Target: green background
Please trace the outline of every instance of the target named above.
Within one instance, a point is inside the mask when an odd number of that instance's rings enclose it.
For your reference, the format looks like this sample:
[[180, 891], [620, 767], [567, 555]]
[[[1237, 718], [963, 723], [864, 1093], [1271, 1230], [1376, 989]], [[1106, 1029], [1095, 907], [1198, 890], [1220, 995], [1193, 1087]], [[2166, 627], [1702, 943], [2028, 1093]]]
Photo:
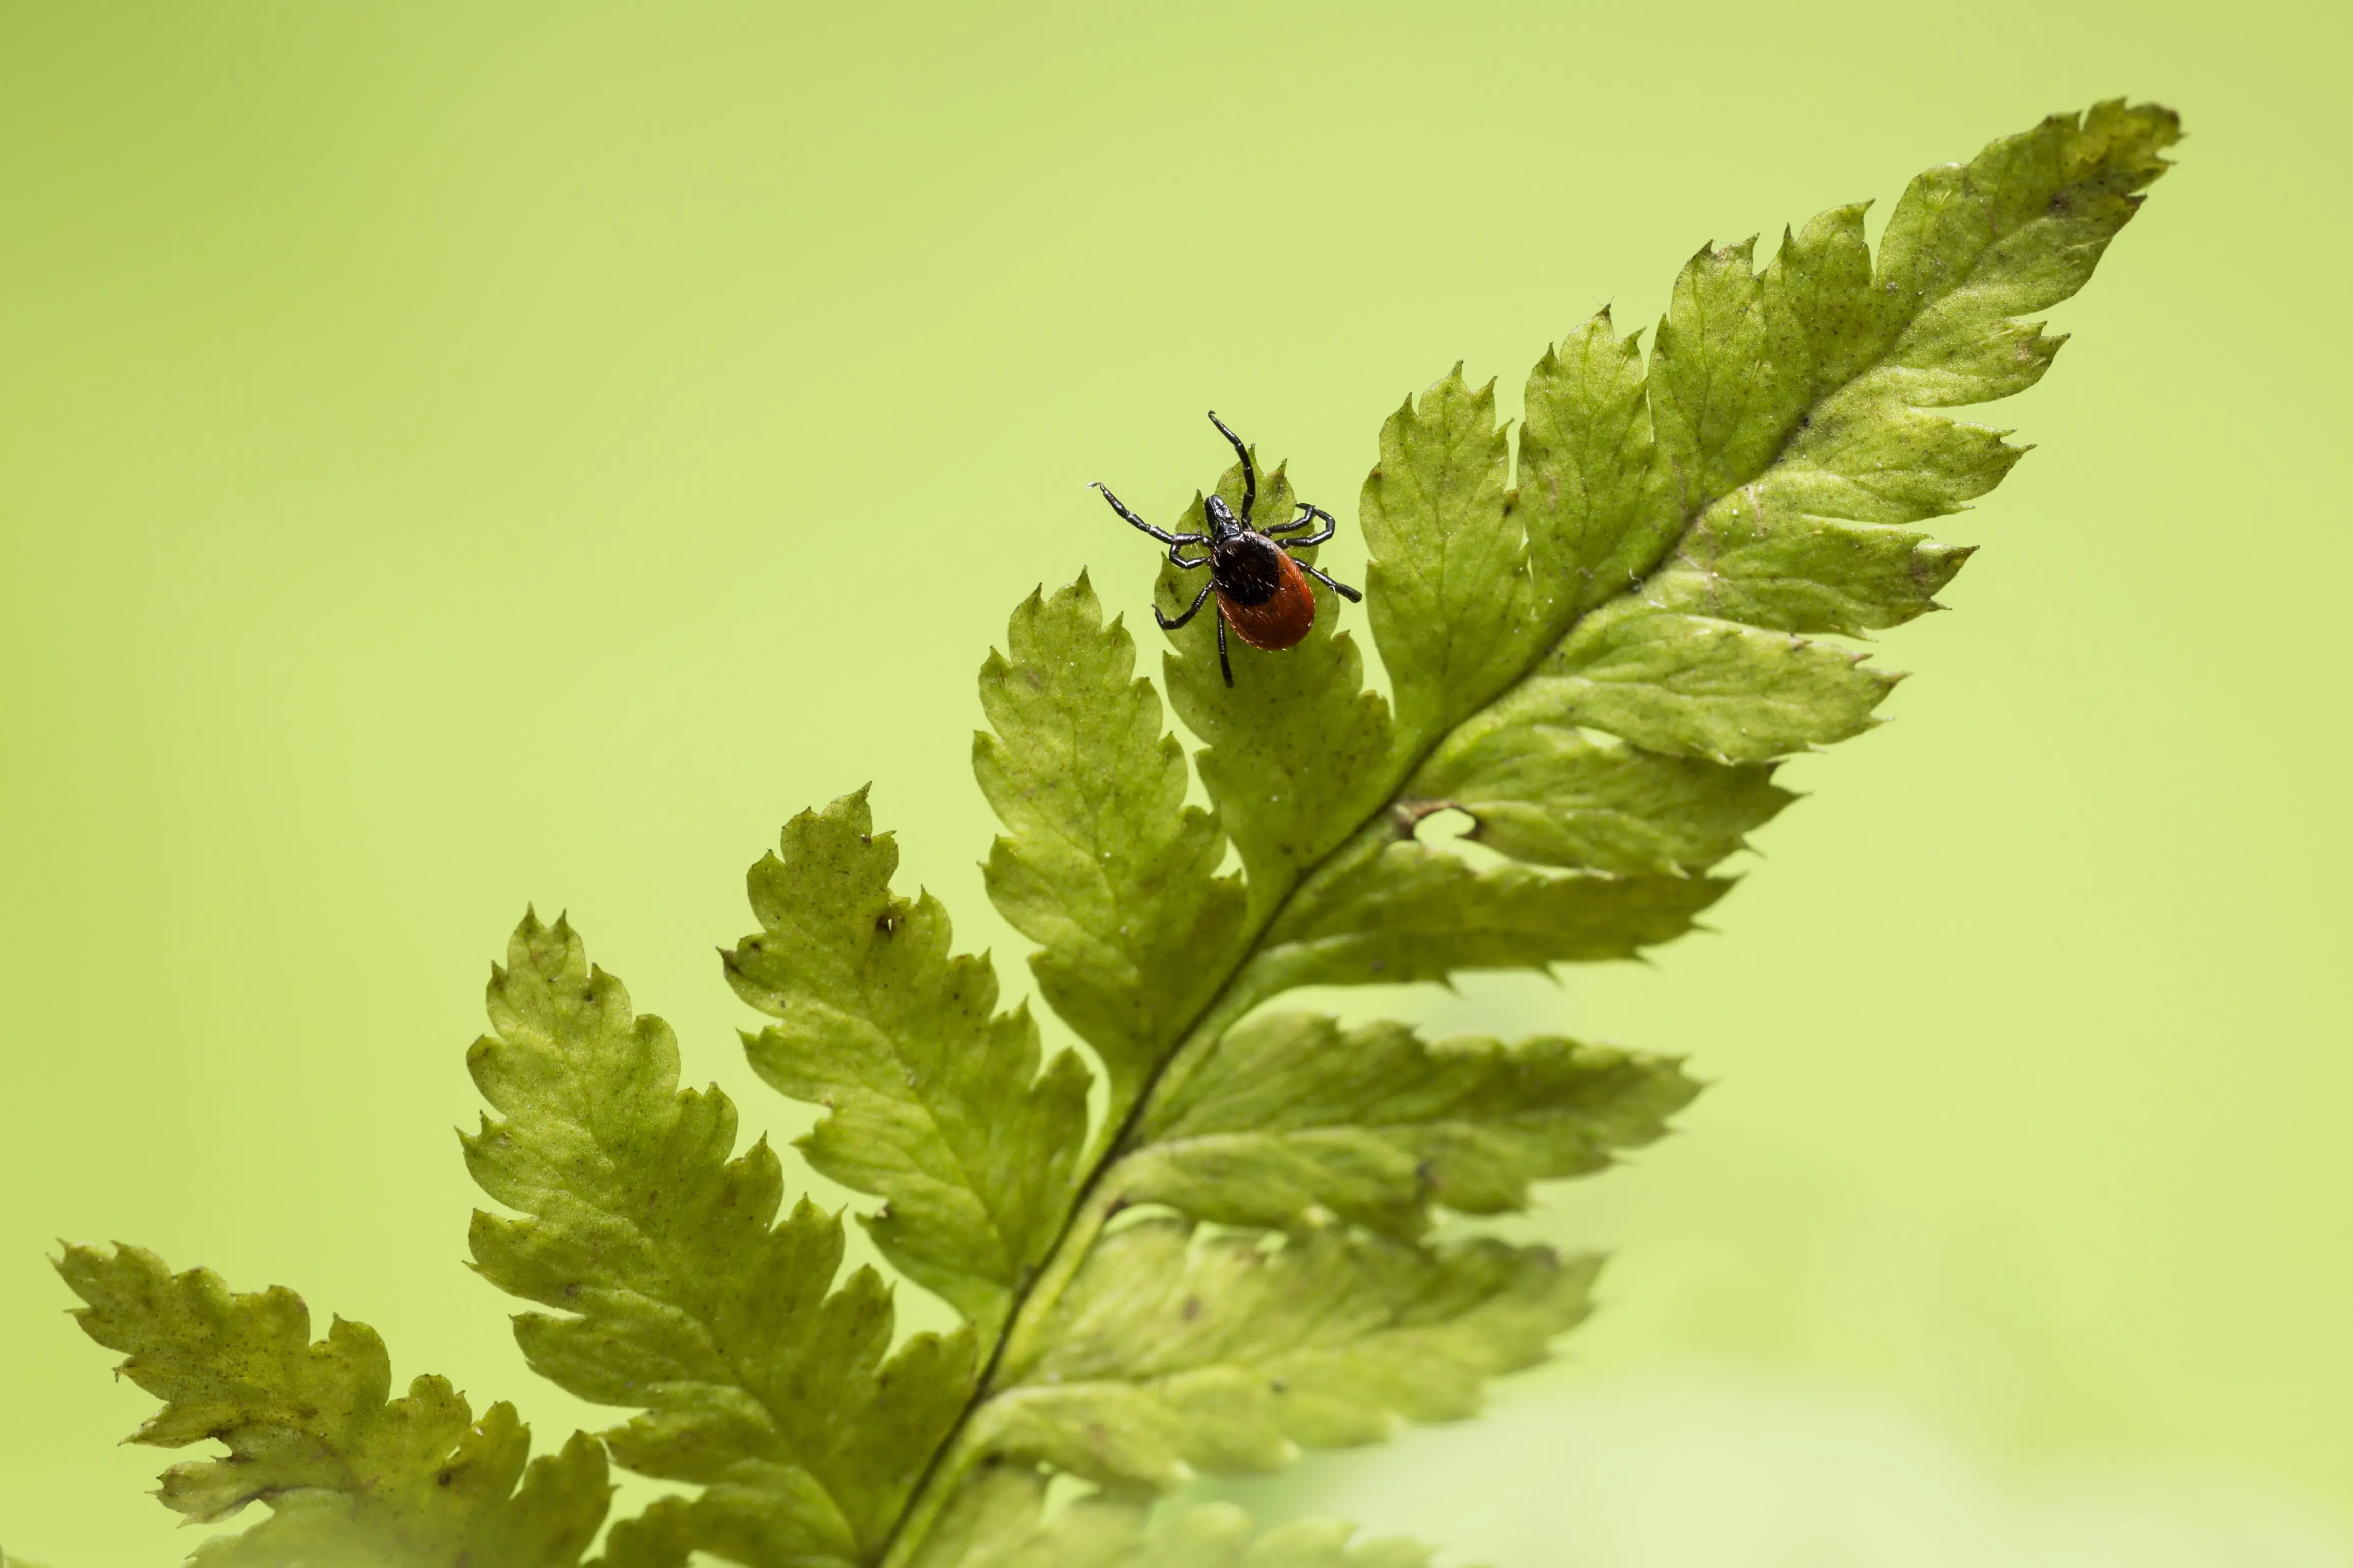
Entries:
[[[1081, 486], [1101, 477], [1149, 513], [1170, 513], [1225, 460], [1200, 412], [1216, 406], [1344, 520], [1326, 564], [1358, 571], [1354, 501], [1381, 417], [1461, 358], [1513, 408], [1535, 354], [1599, 304], [1650, 321], [1684, 256], [1902, 183], [2049, 112], [2125, 92], [2179, 107], [2191, 140], [2062, 327], [2077, 334], [2045, 386], [1989, 416], [2042, 447], [1947, 538], [1986, 545], [1937, 616], [1887, 639], [1896, 724], [1789, 771], [1811, 796], [1765, 832], [1746, 886], [1657, 963], [1414, 997], [1420, 1015], [1688, 1051], [1715, 1084], [1672, 1142], [1555, 1201], [1535, 1229], [1620, 1247], [1605, 1314], [1490, 1426], [1418, 1436], [1380, 1465], [1567, 1488], [1659, 1386], [1882, 1413], [2010, 1488], [2084, 1466], [2236, 1479], [2322, 1521], [2353, 1514], [2353, 1065], [2344, 1049], [2347, 717], [2347, 11], [2324, 5], [1681, 4], [1671, 6], [0, 5], [0, 1531], [57, 1568], [172, 1560], [190, 1541], [141, 1492], [166, 1456], [112, 1445], [151, 1407], [63, 1318], [53, 1238], [127, 1239], [377, 1325], [402, 1375], [436, 1369], [559, 1434], [586, 1415], [523, 1371], [495, 1294], [460, 1267], [471, 1194], [456, 1153], [483, 971], [527, 900], [575, 921], [759, 1129], [802, 1124], [743, 1068], [712, 948], [747, 928], [739, 878], [787, 814], [870, 780], [905, 859], [1018, 984], [1021, 946], [986, 907], [976, 867], [992, 829], [966, 768], [976, 666], [1018, 596], [1090, 565], [1112, 604], [1139, 613], [1155, 561]], [[1615, 1502], [1683, 1542], [1709, 1491], [1646, 1499], [1637, 1476]], [[1747, 1537], [1697, 1562], [1896, 1563], [1897, 1553], [1767, 1555]], [[1400, 1480], [1394, 1524], [1478, 1544]], [[1767, 1415], [1736, 1475], [1762, 1474], [1799, 1417]], [[1375, 1472], [1327, 1460], [1274, 1500], [1286, 1504]], [[1683, 1562], [1630, 1525], [1607, 1563]], [[1552, 1561], [1538, 1526], [1490, 1554]]]

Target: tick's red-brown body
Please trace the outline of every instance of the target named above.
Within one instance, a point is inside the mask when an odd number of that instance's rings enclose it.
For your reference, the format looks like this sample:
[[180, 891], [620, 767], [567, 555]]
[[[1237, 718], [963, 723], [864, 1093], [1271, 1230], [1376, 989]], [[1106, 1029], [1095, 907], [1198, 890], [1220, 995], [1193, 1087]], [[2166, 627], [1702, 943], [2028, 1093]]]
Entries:
[[1283, 651], [1302, 642], [1314, 624], [1316, 606], [1303, 567], [1265, 534], [1243, 531], [1211, 548], [1212, 582], [1223, 617], [1245, 643], [1265, 651]]
[[[1182, 570], [1208, 568], [1210, 580], [1183, 613], [1172, 618], [1155, 604], [1155, 618], [1164, 630], [1173, 630], [1188, 623], [1214, 592], [1219, 605], [1217, 640], [1225, 684], [1235, 684], [1224, 631], [1229, 624], [1247, 645], [1271, 652], [1296, 647], [1309, 633], [1315, 619], [1315, 600], [1306, 578], [1314, 576], [1353, 603], [1362, 595], [1287, 552], [1291, 549], [1316, 545], [1332, 537], [1337, 524], [1329, 513], [1305, 502], [1297, 503], [1301, 516], [1261, 531], [1251, 523], [1256, 496], [1256, 468], [1248, 447], [1212, 412], [1208, 417], [1234, 447], [1242, 471], [1243, 495], [1239, 517], [1219, 495], [1210, 494], [1202, 502], [1207, 533], [1172, 533], [1150, 524], [1125, 507], [1105, 486], [1094, 485], [1120, 517], [1168, 547], [1168, 561]], [[1203, 546], [1204, 555], [1187, 559], [1179, 552], [1187, 545]], [[1303, 538], [1276, 538], [1312, 528], [1320, 521], [1324, 528]]]

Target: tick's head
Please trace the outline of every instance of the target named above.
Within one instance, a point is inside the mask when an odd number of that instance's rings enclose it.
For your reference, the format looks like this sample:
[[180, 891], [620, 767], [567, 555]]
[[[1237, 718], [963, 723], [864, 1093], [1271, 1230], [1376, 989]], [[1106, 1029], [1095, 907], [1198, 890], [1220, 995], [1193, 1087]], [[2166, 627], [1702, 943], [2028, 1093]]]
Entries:
[[1205, 511], [1209, 530], [1213, 537], [1219, 537], [1240, 531], [1240, 525], [1232, 510], [1220, 497], [1212, 494], [1205, 500]]

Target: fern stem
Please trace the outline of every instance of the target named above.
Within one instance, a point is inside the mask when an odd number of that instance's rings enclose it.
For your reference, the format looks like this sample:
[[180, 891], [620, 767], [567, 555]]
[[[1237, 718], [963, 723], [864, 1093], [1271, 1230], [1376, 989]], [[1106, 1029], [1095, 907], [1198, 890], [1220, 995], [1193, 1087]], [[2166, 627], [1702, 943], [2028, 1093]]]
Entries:
[[878, 1568], [909, 1568], [965, 1479], [986, 1458], [986, 1436], [976, 1431], [974, 1418], [995, 1394], [1001, 1378], [1023, 1370], [1036, 1354], [1033, 1344], [1106, 1225], [1126, 1201], [1109, 1178], [1132, 1149], [1148, 1111], [1161, 1094], [1188, 1080], [1228, 1030], [1263, 999], [1246, 982], [1265, 934], [1317, 876], [1364, 848], [1369, 835], [1376, 843], [1396, 837], [1394, 807], [1405, 783], [1444, 739], [1442, 734], [1398, 764], [1379, 805], [1269, 906], [1217, 989], [1179, 1037], [1179, 1043], [1145, 1081], [1123, 1117], [1104, 1126], [1088, 1154], [1085, 1177], [1076, 1192], [1071, 1212], [1036, 1275], [1018, 1291], [971, 1395], [945, 1438], [934, 1450], [883, 1547]]

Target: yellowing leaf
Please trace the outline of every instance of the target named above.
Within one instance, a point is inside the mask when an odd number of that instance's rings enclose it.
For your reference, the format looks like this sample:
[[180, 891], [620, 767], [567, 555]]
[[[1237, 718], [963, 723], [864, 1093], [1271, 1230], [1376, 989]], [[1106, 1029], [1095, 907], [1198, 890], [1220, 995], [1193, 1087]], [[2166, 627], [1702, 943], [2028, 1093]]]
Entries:
[[121, 1373], [166, 1404], [131, 1440], [168, 1448], [217, 1439], [227, 1456], [183, 1463], [165, 1471], [158, 1496], [192, 1522], [216, 1522], [260, 1500], [273, 1511], [248, 1531], [206, 1542], [195, 1557], [206, 1568], [468, 1568], [493, 1563], [516, 1568], [573, 1568], [602, 1523], [610, 1494], [603, 1449], [579, 1433], [556, 1455], [528, 1460], [529, 1433], [508, 1404], [494, 1405], [479, 1420], [445, 1378], [418, 1376], [403, 1397], [392, 1398], [389, 1356], [368, 1327], [337, 1318], [325, 1340], [311, 1342], [307, 1306], [289, 1289], [234, 1294], [206, 1269], [173, 1275], [153, 1252], [69, 1247], [57, 1267], [85, 1304], [74, 1313], [91, 1339], [127, 1356]]

